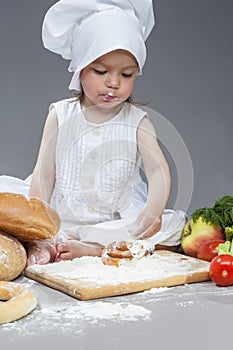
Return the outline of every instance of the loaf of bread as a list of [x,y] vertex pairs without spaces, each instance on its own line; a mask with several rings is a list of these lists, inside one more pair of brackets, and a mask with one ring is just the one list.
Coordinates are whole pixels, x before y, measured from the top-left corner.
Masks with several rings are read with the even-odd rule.
[[22,194],[18,194],[3,192],[0,195],[0,230],[4,231],[15,237],[20,241],[25,242],[29,242],[37,240],[42,240],[54,238],[60,227],[60,219],[57,213],[46,203],[36,198],[32,197],[28,199]]
[[16,238],[9,235],[5,233],[0,231],[0,281],[10,281],[18,277],[23,271],[26,265],[27,255],[26,257],[26,252],[23,246]]

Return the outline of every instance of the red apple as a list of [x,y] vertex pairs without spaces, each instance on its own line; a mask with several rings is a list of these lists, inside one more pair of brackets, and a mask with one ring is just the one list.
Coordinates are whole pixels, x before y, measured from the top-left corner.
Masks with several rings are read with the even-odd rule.
[[218,245],[225,242],[224,240],[211,240],[204,243],[204,244],[199,247],[198,246],[197,254],[197,258],[203,260],[209,261],[210,262],[214,257],[218,255],[218,251],[217,249]]
[[224,234],[222,228],[218,225],[204,222],[201,216],[194,223],[192,219],[187,222],[182,231],[181,247],[186,254],[193,257],[197,257],[198,248],[208,241],[217,240],[224,240]]

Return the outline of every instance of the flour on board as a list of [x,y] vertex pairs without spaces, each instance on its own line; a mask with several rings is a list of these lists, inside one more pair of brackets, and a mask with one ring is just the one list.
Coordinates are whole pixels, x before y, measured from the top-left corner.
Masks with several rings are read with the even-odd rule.
[[46,273],[52,276],[59,276],[66,280],[81,279],[95,283],[99,285],[117,285],[121,283],[139,282],[154,280],[161,278],[178,275],[185,275],[188,273],[202,271],[207,268],[202,266],[197,259],[187,258],[181,259],[179,254],[169,255],[164,256],[155,253],[152,255],[146,256],[140,259],[135,259],[122,263],[119,267],[106,265],[103,264],[101,258],[86,256],[69,261],[65,261],[44,265],[33,265],[29,267],[29,271],[40,273]]

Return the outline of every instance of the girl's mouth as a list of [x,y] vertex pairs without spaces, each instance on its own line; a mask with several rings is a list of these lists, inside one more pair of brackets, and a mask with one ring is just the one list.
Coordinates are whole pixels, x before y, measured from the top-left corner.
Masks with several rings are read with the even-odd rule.
[[109,102],[116,101],[120,99],[116,96],[114,96],[111,92],[107,94],[104,94],[103,97],[104,101]]

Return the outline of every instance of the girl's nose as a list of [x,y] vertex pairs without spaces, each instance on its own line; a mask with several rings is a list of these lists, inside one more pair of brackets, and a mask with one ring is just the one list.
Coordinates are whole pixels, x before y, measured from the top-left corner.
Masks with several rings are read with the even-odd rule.
[[120,80],[118,76],[112,75],[108,77],[107,82],[107,86],[108,88],[112,88],[116,89],[119,88],[120,82]]

